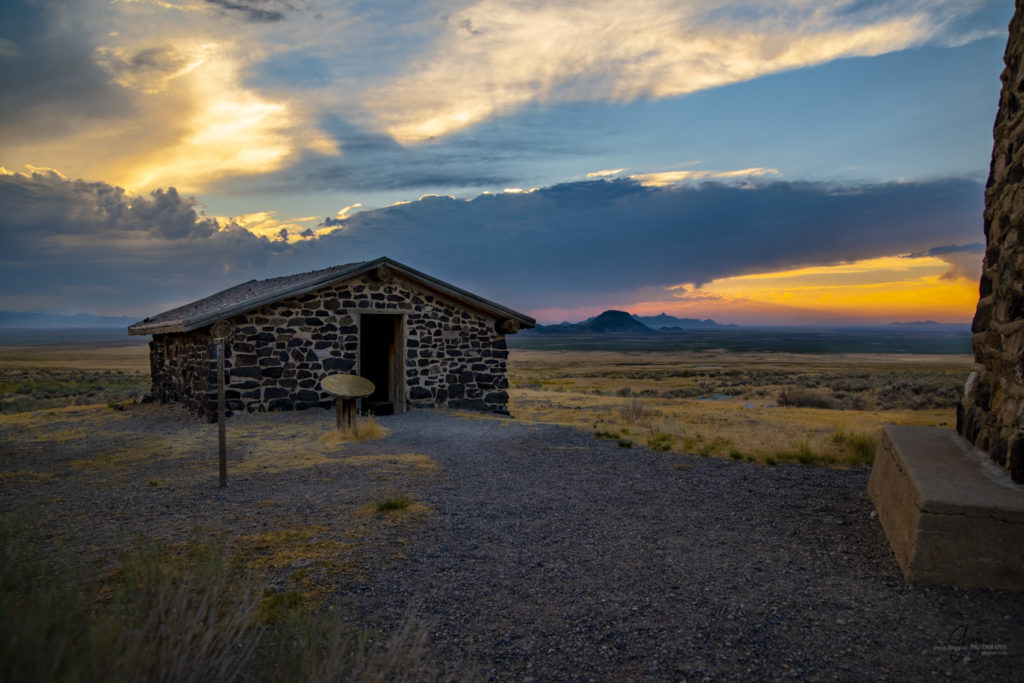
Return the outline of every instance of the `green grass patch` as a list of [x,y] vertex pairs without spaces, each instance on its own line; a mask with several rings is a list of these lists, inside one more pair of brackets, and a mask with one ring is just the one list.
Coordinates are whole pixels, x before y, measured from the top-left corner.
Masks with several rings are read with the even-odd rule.
[[837,430],[831,438],[832,443],[839,449],[845,463],[853,465],[860,464],[872,464],[879,441],[873,436]]
[[406,509],[410,506],[412,502],[409,498],[403,497],[393,497],[375,501],[373,505],[376,512],[381,513]]
[[667,451],[671,450],[673,439],[672,435],[664,432],[660,432],[649,438],[647,444],[652,450],[661,451]]

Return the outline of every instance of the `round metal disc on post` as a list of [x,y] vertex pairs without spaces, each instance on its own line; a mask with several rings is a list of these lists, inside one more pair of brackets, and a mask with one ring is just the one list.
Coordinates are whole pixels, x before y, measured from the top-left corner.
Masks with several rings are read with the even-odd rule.
[[344,374],[334,374],[324,378],[321,383],[323,390],[337,397],[348,398],[360,398],[371,395],[375,388],[371,381],[358,375]]
[[231,335],[233,328],[232,324],[226,320],[220,320],[212,325],[210,332],[212,338],[219,339],[223,339],[228,337]]
[[322,389],[336,397],[336,428],[341,430],[343,425],[349,429],[354,428],[355,420],[355,403],[356,399],[371,395],[375,389],[374,384],[369,380],[360,376],[347,374],[336,374],[325,377],[321,382]]

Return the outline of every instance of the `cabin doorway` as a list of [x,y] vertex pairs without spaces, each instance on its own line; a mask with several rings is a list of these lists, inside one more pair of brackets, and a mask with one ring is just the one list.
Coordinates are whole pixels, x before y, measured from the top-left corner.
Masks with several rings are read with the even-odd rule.
[[362,412],[383,415],[405,412],[404,359],[404,343],[403,316],[392,314],[364,314],[360,316],[359,374],[372,382],[375,388],[374,393],[362,400]]

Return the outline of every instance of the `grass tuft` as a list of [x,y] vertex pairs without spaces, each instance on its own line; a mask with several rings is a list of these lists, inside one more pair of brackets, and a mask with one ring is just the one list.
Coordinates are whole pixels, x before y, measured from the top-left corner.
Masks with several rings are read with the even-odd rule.
[[652,450],[661,451],[667,451],[671,450],[673,439],[672,435],[664,432],[659,432],[649,438],[647,444]]
[[222,537],[172,546],[142,537],[121,557],[118,568],[100,580],[68,553],[36,543],[28,524],[0,515],[0,680],[25,682],[101,680],[122,681],[232,681],[237,679],[275,681],[407,680],[419,667],[430,628],[407,615],[399,635],[383,643],[328,608],[311,609],[297,590],[262,595],[263,577],[247,571],[230,553]]
[[373,505],[376,512],[383,513],[391,511],[404,510],[408,508],[412,502],[409,498],[403,497],[393,497],[375,501]]
[[322,442],[344,442],[378,440],[384,438],[389,434],[389,430],[376,422],[372,415],[357,419],[353,428],[336,429],[326,433],[319,437]]
[[628,424],[634,424],[646,422],[653,418],[656,413],[649,408],[643,399],[634,398],[626,403],[620,408],[619,415],[622,420]]

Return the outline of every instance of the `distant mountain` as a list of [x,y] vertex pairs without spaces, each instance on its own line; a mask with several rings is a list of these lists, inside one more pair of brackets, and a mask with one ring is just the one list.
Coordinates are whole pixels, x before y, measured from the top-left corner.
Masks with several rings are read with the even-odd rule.
[[932,320],[926,320],[924,321],[900,322],[894,322],[889,324],[890,327],[901,327],[907,329],[950,328],[960,328],[969,327],[971,323],[943,323]]
[[590,318],[580,323],[573,324],[565,322],[559,324],[545,325],[538,325],[531,330],[522,331],[528,336],[532,334],[571,334],[580,335],[603,334],[613,334],[652,335],[657,333],[626,312],[614,310],[608,310],[595,317]]
[[731,328],[737,326],[732,324],[726,325],[722,325],[711,319],[702,320],[687,318],[679,318],[662,313],[656,316],[643,316],[633,315],[632,317],[636,320],[655,330],[662,329],[667,329],[671,331],[691,329],[712,329],[728,327]]
[[29,329],[110,328],[125,327],[137,321],[129,317],[109,317],[82,313],[70,315],[40,312],[22,312],[0,311],[0,329]]
[[608,310],[587,321],[570,327],[574,332],[589,333],[616,333],[649,334],[654,333],[652,329],[626,312],[615,310]]

